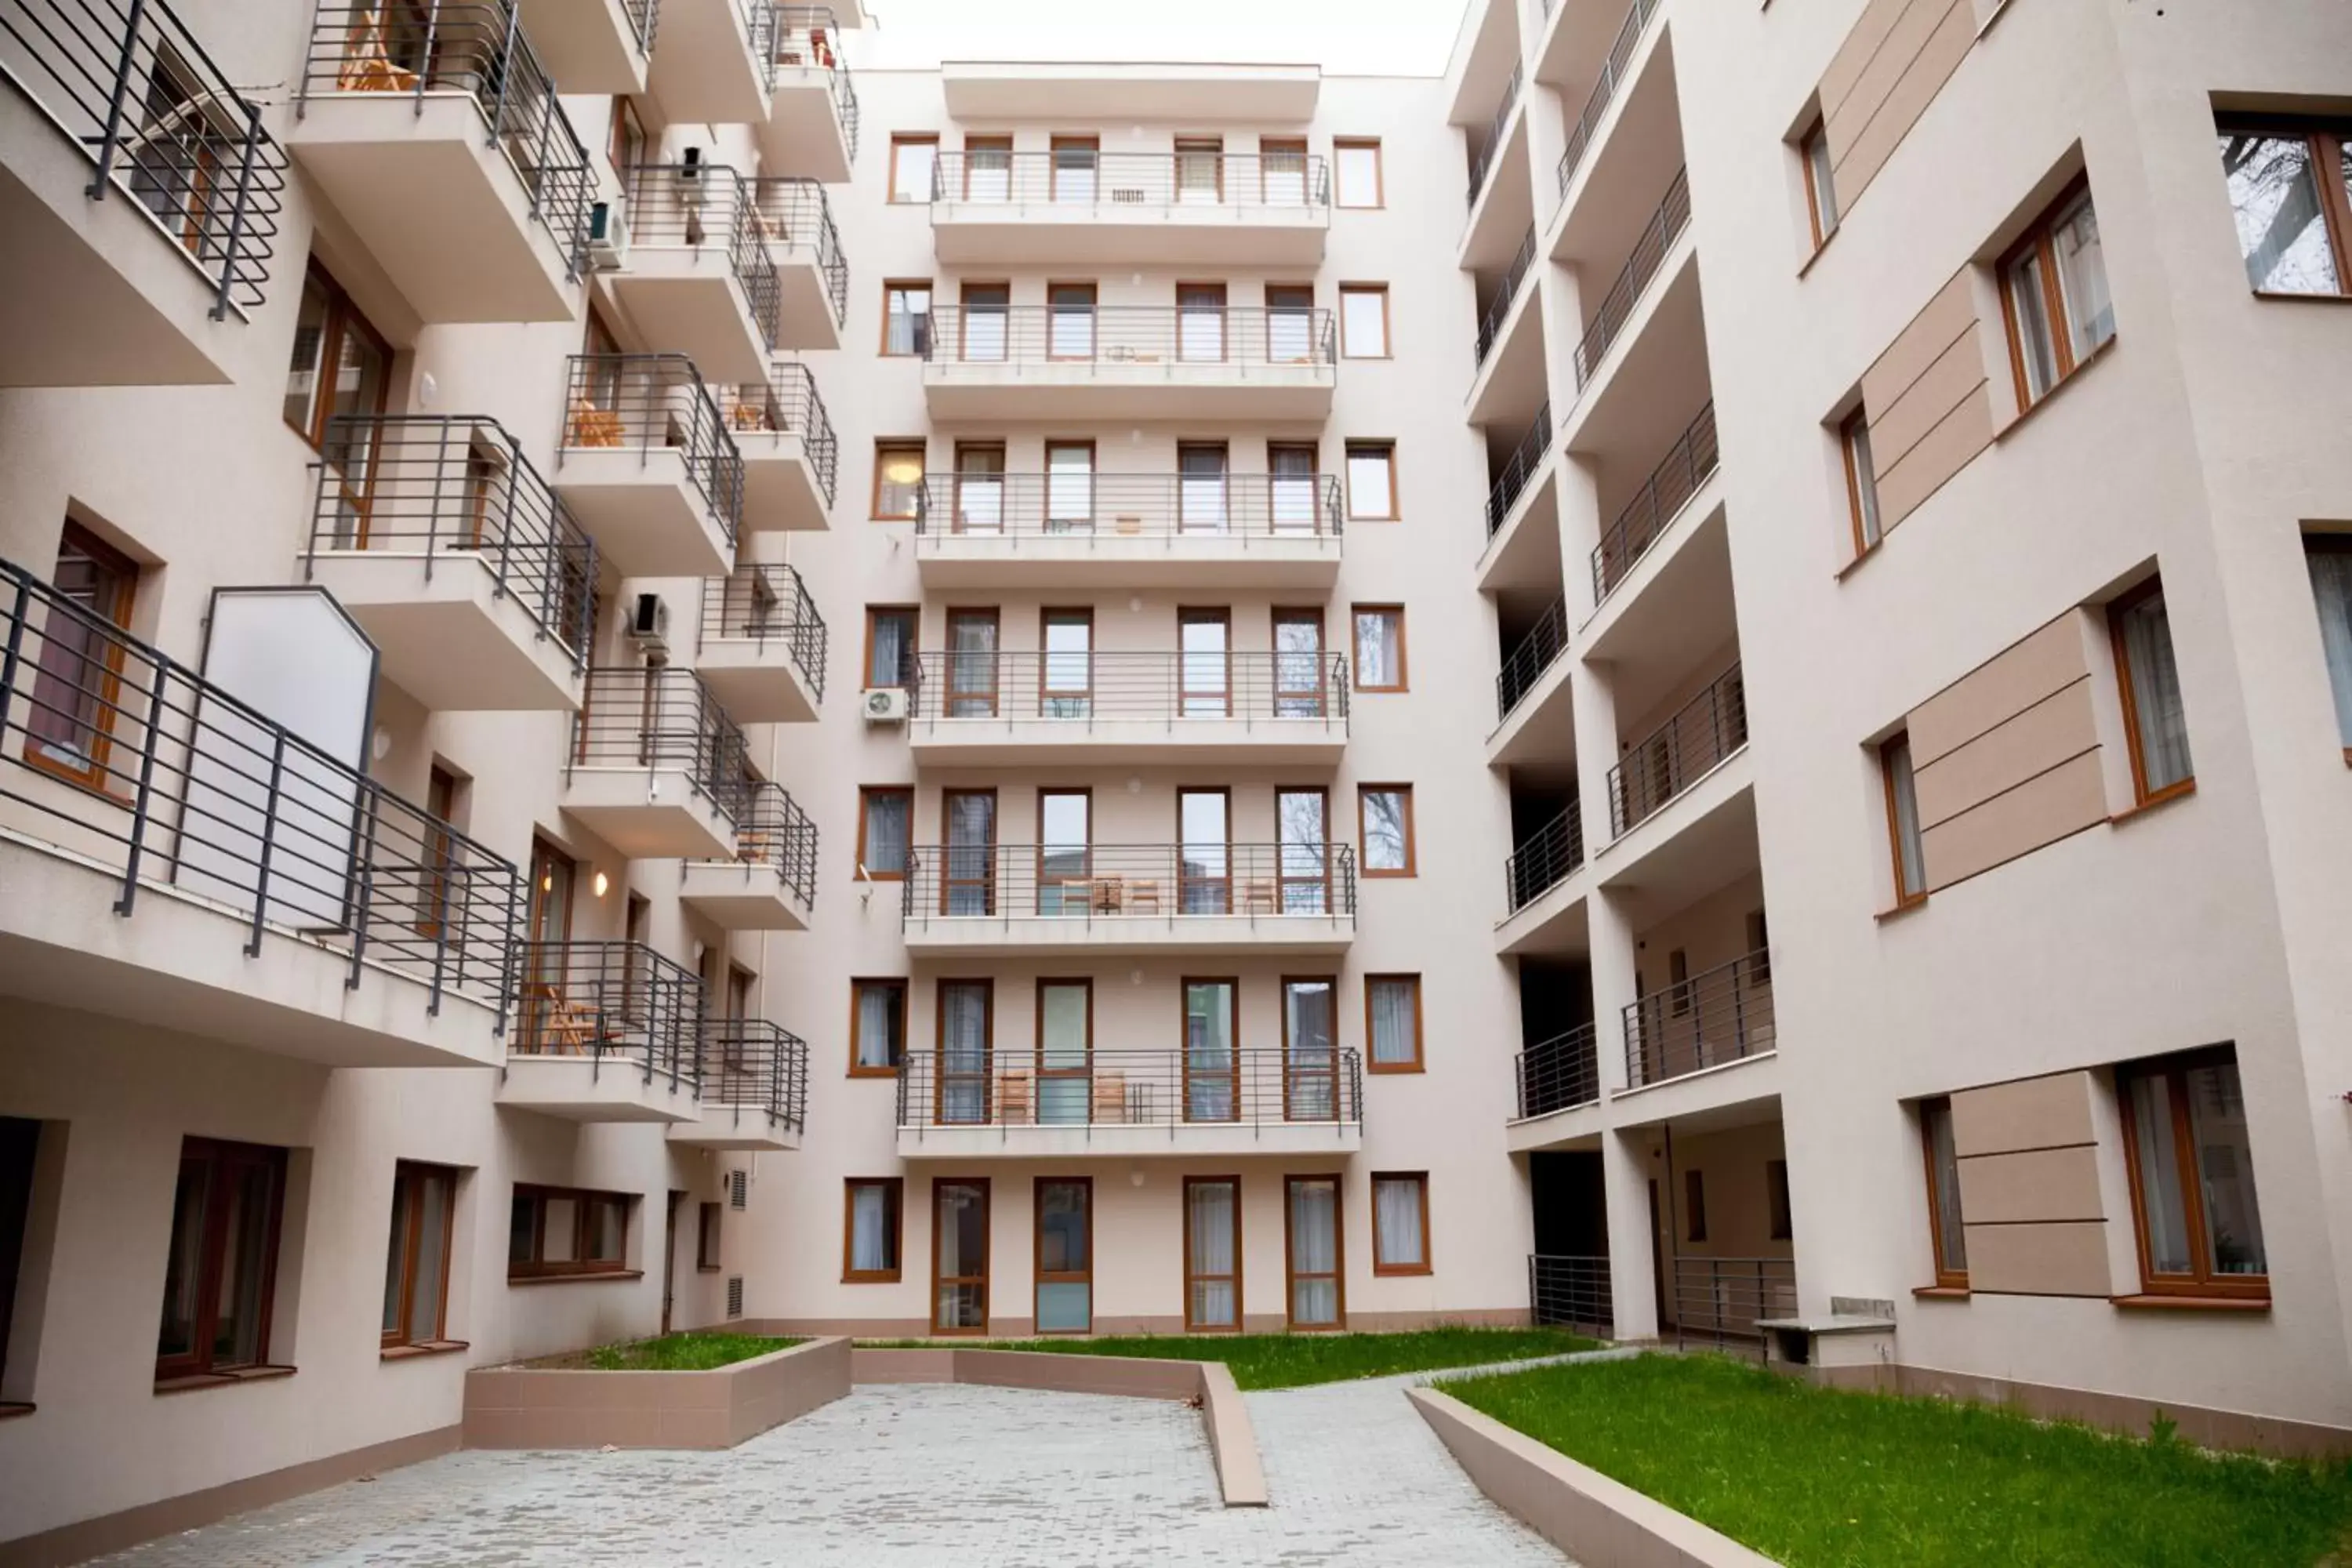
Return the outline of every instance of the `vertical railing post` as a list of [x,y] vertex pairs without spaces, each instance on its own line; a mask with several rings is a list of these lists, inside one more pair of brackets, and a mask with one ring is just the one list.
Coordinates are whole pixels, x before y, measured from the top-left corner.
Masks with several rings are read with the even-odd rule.
[[439,42],[438,26],[441,0],[430,0],[424,37],[413,94],[414,114],[420,119],[422,114],[422,100],[428,86],[433,84],[436,76],[436,60]]
[[373,892],[373,872],[378,837],[382,794],[373,786],[363,786],[367,789],[366,821],[359,869],[359,893],[352,921],[352,952],[345,989],[356,991],[360,984]]
[[[122,888],[113,910],[119,915],[128,916],[133,907],[143,851],[144,828],[152,819],[152,781],[160,739],[160,727],[168,684],[169,667],[158,659],[149,697],[145,736],[142,742],[140,772],[134,796]],[[16,632],[21,628],[22,605],[20,590],[19,625],[12,629],[10,654],[10,680],[0,682],[1,690],[13,682]]]
[[280,800],[288,732],[281,729],[277,731],[264,816],[255,889],[255,901],[249,940],[245,951],[247,957],[257,957],[261,948],[277,819]]
[[[499,563],[495,571],[495,596],[503,597],[509,595],[518,488],[517,476],[522,470],[518,451],[513,453],[502,483],[505,493],[503,513],[499,525]],[[543,629],[549,622],[543,613],[538,619]],[[562,416],[568,422],[571,416],[568,407]]]
[[115,150],[120,137],[124,108],[145,9],[145,0],[130,0],[120,57],[117,61],[94,174],[85,194],[90,200],[102,200],[110,180]]
[[255,153],[261,138],[260,111],[257,106],[247,105],[247,121],[235,200],[223,254],[221,278],[215,300],[210,314],[213,321],[226,319],[236,274],[236,260],[248,204]]

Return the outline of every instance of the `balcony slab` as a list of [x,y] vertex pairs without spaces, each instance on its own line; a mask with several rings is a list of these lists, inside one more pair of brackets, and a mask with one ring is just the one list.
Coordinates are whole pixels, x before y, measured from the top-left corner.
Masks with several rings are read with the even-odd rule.
[[438,558],[373,551],[316,553],[308,565],[310,580],[327,589],[377,645],[383,675],[429,709],[449,710],[574,710],[580,704],[583,687],[580,670],[561,644],[540,630],[532,616],[479,564],[446,552]]

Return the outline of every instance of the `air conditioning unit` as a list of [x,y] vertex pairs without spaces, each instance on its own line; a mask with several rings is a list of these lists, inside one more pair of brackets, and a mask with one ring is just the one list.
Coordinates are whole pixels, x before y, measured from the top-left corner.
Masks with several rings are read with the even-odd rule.
[[616,204],[599,202],[592,209],[588,247],[589,258],[593,267],[599,271],[616,271],[625,266],[628,247],[627,229]]
[[863,695],[865,721],[870,725],[902,723],[907,720],[909,707],[909,693],[904,687],[867,688]]
[[667,654],[667,605],[656,593],[641,593],[635,596],[627,635],[640,651],[650,657]]

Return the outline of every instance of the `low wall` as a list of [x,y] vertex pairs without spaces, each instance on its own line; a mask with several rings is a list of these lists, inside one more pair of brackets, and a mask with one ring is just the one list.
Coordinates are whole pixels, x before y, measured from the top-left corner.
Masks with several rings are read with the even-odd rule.
[[466,1376],[463,1446],[477,1448],[727,1448],[849,1393],[853,1354],[846,1338],[823,1338],[710,1371],[615,1371],[513,1368],[476,1369]]

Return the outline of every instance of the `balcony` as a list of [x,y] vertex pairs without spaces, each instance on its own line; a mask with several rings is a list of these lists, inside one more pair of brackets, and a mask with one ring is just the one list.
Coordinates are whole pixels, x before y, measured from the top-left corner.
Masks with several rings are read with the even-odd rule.
[[503,4],[436,0],[427,10],[321,3],[317,8],[289,141],[291,153],[424,324],[576,321],[594,185],[586,153],[513,10]]
[[1579,804],[1574,803],[1517,845],[1505,864],[1507,916],[1496,927],[1496,952],[1508,955],[1581,954],[1589,951],[1589,914],[1572,878],[1586,864]]
[[565,414],[553,489],[621,576],[719,576],[732,569],[743,500],[744,465],[714,398],[691,361],[676,354],[574,355],[569,360]]
[[754,125],[761,149],[762,169],[770,174],[804,176],[830,185],[848,182],[859,142],[859,107],[850,73],[835,49],[841,26],[831,8],[819,5],[782,5],[775,6],[770,79],[771,108]]
[[795,362],[775,362],[762,379],[713,389],[727,415],[728,432],[742,462],[744,478],[741,527],[745,532],[822,531],[829,527],[828,510],[835,499],[839,444],[810,369]]
[[807,929],[816,889],[818,829],[780,784],[761,780],[742,792],[735,805],[733,854],[725,858],[684,861],[679,898],[690,909],[726,931],[800,931]]
[[1045,153],[942,152],[935,163],[930,211],[935,255],[944,264],[1315,267],[1323,259],[1331,211],[1328,167],[1321,156],[1295,153],[1262,154],[1103,153],[1089,145]]
[[[1660,277],[1678,278],[1687,269],[1675,263],[1675,258],[1687,258],[1688,247],[1680,244],[1688,227],[1690,212],[1686,174],[1678,170],[1658,208],[1637,237],[1621,272],[1587,322],[1572,358],[1579,398],[1612,362],[1612,353],[1635,334],[1642,321],[1654,314],[1642,310]],[[1637,397],[1661,390],[1644,382],[1632,393]]]
[[699,1148],[746,1151],[787,1151],[799,1149],[804,1124],[807,1091],[807,1047],[800,1037],[764,1019],[706,1019],[702,1034],[699,1115],[695,1121],[672,1123],[667,1134],[668,1142]]
[[601,1123],[695,1123],[701,1115],[698,1102],[703,1001],[702,983],[688,970],[642,943],[624,942],[517,942],[514,965],[521,986],[515,1029],[496,1097],[498,1105],[569,1121]]
[[1468,418],[1473,425],[1517,426],[1538,409],[1548,408],[1546,358],[1541,309],[1529,276],[1538,254],[1535,231],[1530,227],[1497,281],[1474,343],[1474,377],[1468,397]]
[[1486,594],[1525,596],[1542,592],[1561,581],[1559,517],[1559,500],[1550,404],[1547,399],[1495,471],[1487,500],[1486,544],[1478,561],[1478,588]]
[[910,953],[946,956],[1009,956],[1053,953],[1139,954],[1150,952],[1331,954],[1347,952],[1356,931],[1356,871],[1353,850],[1344,844],[1254,844],[921,847],[913,851],[903,889],[903,936]]
[[730,714],[742,722],[806,722],[814,720],[824,692],[826,628],[797,571],[783,563],[754,563],[726,577],[705,580],[693,669]]
[[646,84],[666,121],[674,124],[746,124],[764,121],[771,107],[777,9],[772,0],[660,0],[656,44]]
[[774,346],[785,350],[839,349],[847,304],[848,269],[824,187],[809,178],[771,178],[752,182],[751,211],[751,226],[777,276],[780,300]]
[[1760,949],[1636,1001],[1622,1009],[1628,1089],[1655,1084],[1773,1053],[1777,1048],[1769,952]]
[[1496,679],[1498,721],[1486,742],[1489,766],[1572,765],[1575,760],[1570,664],[1565,658],[1570,641],[1563,595],[1553,600],[1535,619],[1502,662]]
[[1345,658],[1309,653],[1079,652],[923,653],[918,656],[908,738],[918,762],[929,765],[1021,765],[1047,760],[1101,764],[1180,758],[1188,762],[1336,764],[1347,741],[1349,699]]
[[265,303],[285,184],[285,154],[260,126],[261,109],[240,95],[172,10],[158,0],[124,6],[116,0],[14,0],[5,23],[7,88],[0,89],[0,386],[226,384],[247,317]]
[[516,866],[92,613],[77,598],[0,561],[0,993],[332,1067],[492,1067],[508,1021],[509,939],[524,906]]
[[1612,833],[1619,838],[1672,802],[1748,743],[1748,731],[1740,666],[1734,664],[1651,733],[1632,746],[1609,775]]
[[898,1072],[898,1152],[902,1159],[1187,1156],[1347,1155],[1360,1150],[1362,1138],[1361,1068],[1358,1052],[1328,1047],[1290,1050],[1202,1045],[1189,1050],[1094,1049],[1067,1061],[1041,1047],[1003,1047],[966,1056],[951,1048],[909,1056]]
[[[1563,214],[1570,203],[1571,186],[1592,154],[1610,109],[1618,103],[1634,72],[1635,58],[1663,0],[1632,0],[1598,68],[1593,85],[1577,118],[1568,125],[1565,146],[1556,167],[1556,185]],[[1592,26],[1591,16],[1580,14],[1577,20],[1580,29]]]
[[594,667],[587,673],[583,707],[576,717],[561,799],[563,812],[629,859],[721,858],[736,854],[736,815],[743,801],[748,753],[741,731],[695,673],[673,667]]
[[327,588],[376,644],[383,675],[431,710],[572,710],[577,706],[591,639],[597,573],[595,549],[507,432],[493,420],[469,416],[402,416],[331,421],[326,438],[327,459],[312,465],[315,487],[312,530],[303,561],[304,579]]
[[[626,97],[645,92],[660,0],[518,0],[521,26],[532,41],[543,66],[566,94]],[[669,14],[663,12],[662,42],[670,42]]]
[[1318,309],[1203,308],[1143,306],[1057,307],[936,307],[925,348],[924,384],[931,415],[940,419],[1104,419],[1139,418],[1322,421],[1328,416],[1336,375],[1336,342],[1330,311]]
[[1339,481],[1335,476],[1224,476],[1192,478],[1171,474],[1097,474],[1090,471],[1055,473],[937,473],[927,475],[916,527],[916,559],[927,586],[1106,590],[1129,586],[1328,590],[1338,575],[1343,529]]
[[1517,1094],[1515,1120],[1524,1121],[1598,1104],[1601,1099],[1596,1026],[1589,1023],[1528,1047],[1514,1058]]
[[620,268],[597,274],[600,286],[629,322],[635,342],[648,349],[684,356],[717,382],[758,382],[768,376],[771,354],[779,343],[782,283],[756,203],[754,184],[726,166],[698,163],[631,165],[623,179],[627,242]]
[[1602,535],[1591,558],[1595,605],[1604,604],[1684,510],[1718,468],[1719,451],[1711,401],[1700,412]]
[[1524,67],[1515,64],[1491,118],[1483,131],[1466,138],[1469,160],[1465,206],[1475,216],[1491,177],[1501,163],[1523,94]]

